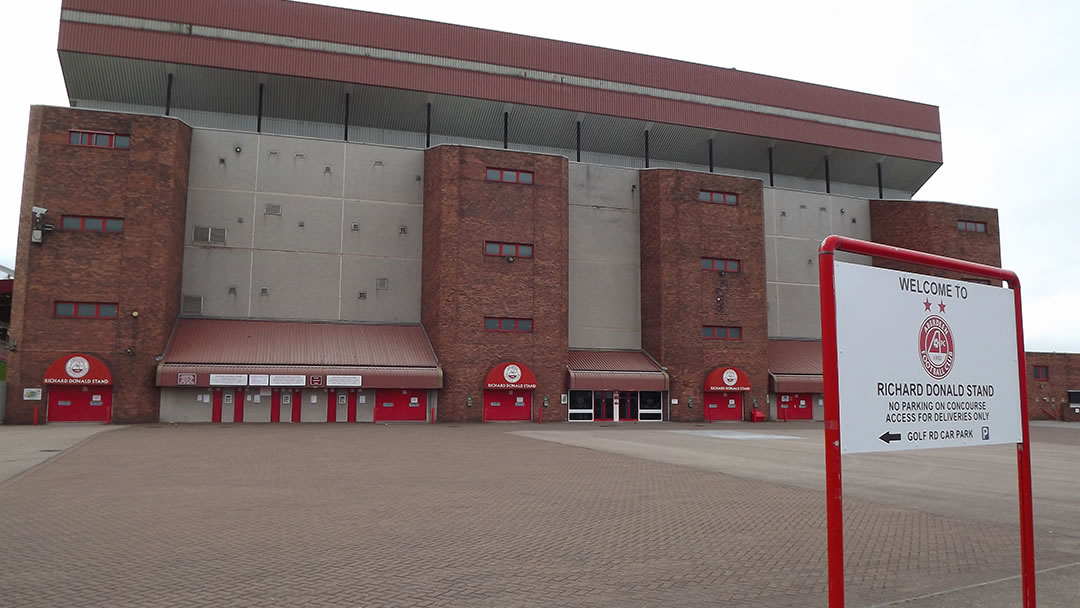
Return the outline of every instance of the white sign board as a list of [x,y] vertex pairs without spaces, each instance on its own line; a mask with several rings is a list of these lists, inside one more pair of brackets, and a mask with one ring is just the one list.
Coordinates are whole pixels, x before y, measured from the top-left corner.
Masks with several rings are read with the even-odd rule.
[[269,382],[271,386],[306,386],[307,382],[307,377],[304,375],[270,375]]
[[358,387],[362,386],[362,375],[326,375],[326,385],[332,387]]
[[240,374],[210,374],[209,379],[209,384],[212,386],[243,386],[247,385],[248,375]]
[[42,388],[24,388],[23,396],[23,400],[32,401],[38,401],[42,400]]
[[835,280],[841,453],[853,453],[1013,443],[1022,441],[1014,298],[1013,290],[856,264],[835,262]]
[[262,374],[262,375],[255,374],[251,374],[249,377],[249,386],[269,386],[269,375]]

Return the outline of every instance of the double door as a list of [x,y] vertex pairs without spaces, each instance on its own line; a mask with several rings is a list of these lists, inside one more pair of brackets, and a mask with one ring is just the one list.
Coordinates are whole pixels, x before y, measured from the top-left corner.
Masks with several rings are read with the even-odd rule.
[[593,419],[597,421],[634,421],[638,419],[639,412],[638,393],[634,391],[593,391]]

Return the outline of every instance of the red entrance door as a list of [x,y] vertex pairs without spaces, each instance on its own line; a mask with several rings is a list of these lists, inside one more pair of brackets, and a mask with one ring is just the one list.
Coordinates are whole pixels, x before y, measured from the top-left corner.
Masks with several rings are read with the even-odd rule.
[[812,420],[812,394],[802,394],[778,394],[778,419],[783,420]]
[[112,393],[112,386],[87,386],[71,387],[53,386],[48,389],[48,411],[47,418],[49,422],[106,422],[111,409]]
[[483,395],[484,403],[484,421],[530,421],[532,416],[532,391],[528,390],[514,389],[516,390],[485,390]]
[[743,401],[743,394],[739,392],[706,392],[704,397],[706,421],[742,421],[743,413],[742,407]]
[[425,421],[427,417],[426,390],[420,389],[377,389],[375,397],[374,422],[387,421]]

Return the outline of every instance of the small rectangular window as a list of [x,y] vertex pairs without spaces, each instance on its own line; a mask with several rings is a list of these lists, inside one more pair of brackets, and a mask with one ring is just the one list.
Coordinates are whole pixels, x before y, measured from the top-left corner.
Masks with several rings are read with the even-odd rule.
[[1034,378],[1040,380],[1049,380],[1049,373],[1048,366],[1034,366]]
[[496,242],[485,242],[485,255],[506,257],[511,256],[525,258],[529,258],[533,256],[533,246],[530,244],[506,243]]
[[702,268],[704,269],[732,273],[737,273],[741,271],[741,265],[739,260],[732,259],[710,258],[702,258]]
[[61,228],[66,231],[115,232],[122,232],[123,228],[123,219],[117,218],[108,218],[77,216],[66,216],[62,216]]
[[737,205],[738,196],[736,193],[702,190],[699,193],[699,201],[732,205]]
[[98,316],[101,318],[116,318],[118,311],[118,306],[114,304],[100,304],[98,307]]
[[125,135],[116,135],[113,139],[113,147],[119,149],[128,149],[130,146],[130,137]]
[[88,217],[83,220],[83,231],[99,232],[103,231],[104,220],[101,218],[94,218]]
[[97,308],[97,304],[81,303],[77,305],[77,316],[81,318],[92,318],[96,316]]
[[980,222],[961,220],[957,220],[957,226],[958,230],[963,231],[983,233],[987,232],[987,226],[985,222]]
[[704,326],[702,334],[705,339],[716,339],[737,340],[741,339],[741,327],[719,326]]
[[525,333],[532,332],[532,319],[496,318],[487,317],[485,320],[485,329],[491,331]]
[[504,169],[488,168],[486,171],[486,179],[489,181],[497,181],[509,183],[533,184],[533,173],[528,171],[510,170]]
[[84,303],[62,302],[58,302],[54,304],[54,316],[65,318],[96,319],[116,319],[118,316],[118,304],[112,304]]
[[123,232],[123,219],[105,219],[105,232]]
[[55,308],[55,316],[60,317],[75,317],[75,304],[71,303],[56,303]]
[[82,226],[82,218],[77,216],[62,216],[62,230],[81,230]]
[[110,133],[99,133],[84,131],[69,131],[68,143],[73,145],[120,149],[130,149],[130,136],[126,135],[118,135]]
[[110,136],[106,134],[93,134],[93,141],[92,145],[96,147],[110,147]]

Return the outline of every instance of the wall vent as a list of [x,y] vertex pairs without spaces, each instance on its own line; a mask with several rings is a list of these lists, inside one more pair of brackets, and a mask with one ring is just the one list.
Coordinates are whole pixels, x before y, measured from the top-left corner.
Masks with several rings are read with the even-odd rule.
[[366,300],[367,296],[367,292],[365,291],[362,291],[358,292],[358,299],[362,300]]
[[228,286],[227,291],[228,295],[236,295],[237,293],[237,286]]
[[399,228],[399,234],[404,235],[408,234],[408,226],[406,225],[400,225]]
[[376,278],[376,290],[388,290],[388,278]]
[[264,206],[264,215],[268,215],[281,216],[281,205],[274,203],[266,203]]
[[220,227],[211,227],[209,233],[209,242],[213,244],[225,244],[227,233],[226,228]]
[[208,243],[210,238],[210,227],[196,226],[193,228],[192,241],[195,242]]
[[360,229],[360,224],[355,222],[351,224],[351,230],[354,231],[359,231]]
[[202,316],[202,305],[203,299],[199,296],[184,295],[182,301],[182,315]]

